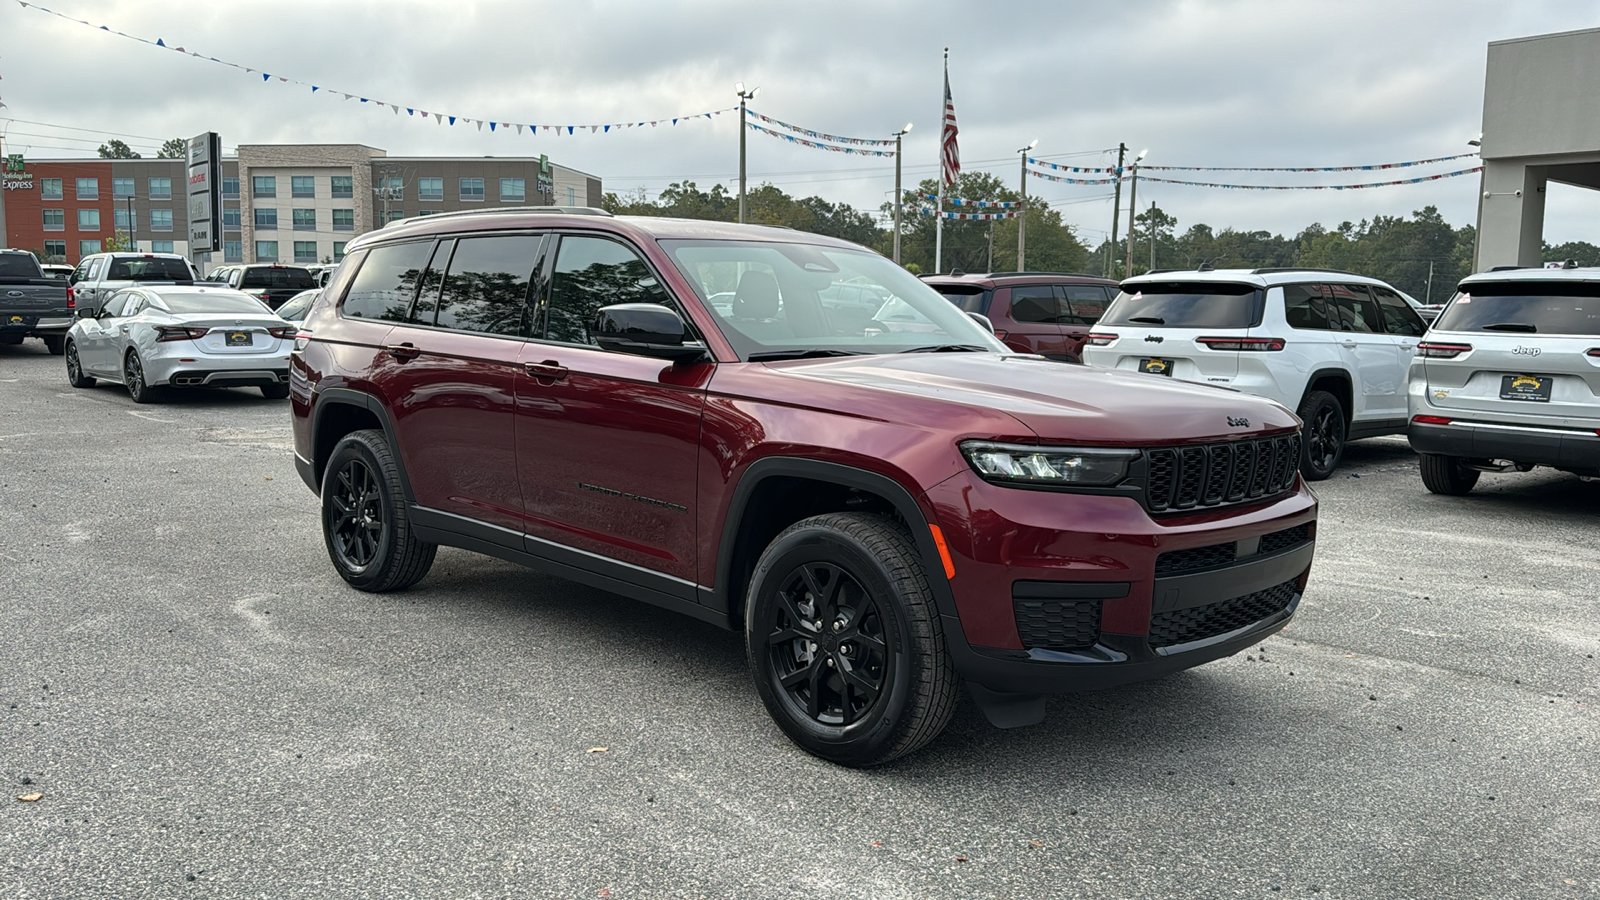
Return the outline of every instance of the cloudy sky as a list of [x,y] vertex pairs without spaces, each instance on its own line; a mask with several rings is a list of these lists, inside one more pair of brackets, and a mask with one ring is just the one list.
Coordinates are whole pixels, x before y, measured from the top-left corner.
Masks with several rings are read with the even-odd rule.
[[[738,165],[736,118],[731,114],[650,128],[557,137],[438,124],[339,96],[344,92],[461,117],[528,124],[595,124],[669,118],[733,106],[735,81],[762,88],[751,108],[792,124],[834,134],[879,138],[912,121],[904,161],[909,184],[936,172],[942,50],[948,46],[963,166],[1018,180],[1018,148],[1037,138],[1036,156],[1069,165],[1107,165],[1118,142],[1149,151],[1150,165],[1315,166],[1396,162],[1464,153],[1480,129],[1486,44],[1492,40],[1600,26],[1595,0],[1154,0],[960,3],[949,0],[764,2],[713,0],[670,2],[319,0],[43,0],[50,10],[275,75],[271,79],[140,43],[0,0],[0,122],[7,150],[36,158],[90,156],[104,137],[118,136],[149,157],[163,138],[217,130],[226,144],[360,142],[400,155],[538,155],[602,177],[608,190],[657,192],[674,180],[735,184]],[[1453,225],[1475,220],[1476,175],[1428,183],[1357,191],[1241,191],[1140,183],[1139,206],[1155,201],[1180,223],[1290,233],[1315,220],[1330,225],[1436,205]],[[893,195],[892,161],[811,150],[752,132],[747,139],[751,180],[872,210]],[[1058,207],[1092,245],[1108,230],[1113,210],[1109,189],[1030,181],[1029,191]],[[1600,222],[1588,192],[1551,185],[1546,237],[1600,243]],[[1463,160],[1399,173],[1333,173],[1315,176],[1232,173],[1148,173],[1216,182],[1330,184],[1380,181],[1471,166]],[[319,92],[277,81],[279,75],[324,87]]]

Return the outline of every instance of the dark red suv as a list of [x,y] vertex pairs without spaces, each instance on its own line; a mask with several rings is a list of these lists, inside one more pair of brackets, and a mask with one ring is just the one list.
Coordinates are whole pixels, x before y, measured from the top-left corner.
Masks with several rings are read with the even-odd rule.
[[1039,720],[1045,695],[1148,679],[1234,653],[1283,627],[1297,608],[1312,560],[1317,502],[1297,476],[1298,421],[1276,403],[1206,386],[1059,364],[1011,352],[973,319],[889,260],[852,244],[782,229],[566,211],[447,214],[395,223],[359,238],[304,322],[290,375],[297,467],[321,500],[326,545],[338,574],[362,591],[395,591],[424,577],[440,544],[478,551],[744,631],[755,688],[781,728],[806,751],[852,766],[882,763],[931,742],[951,718],[961,681],[992,722],[1005,727]]
[[1054,360],[1078,363],[1089,332],[1118,291],[1118,282],[1093,276],[1072,273],[1006,272],[998,273],[924,276],[922,280],[965,311],[987,317],[997,337],[1017,352],[1040,354]]

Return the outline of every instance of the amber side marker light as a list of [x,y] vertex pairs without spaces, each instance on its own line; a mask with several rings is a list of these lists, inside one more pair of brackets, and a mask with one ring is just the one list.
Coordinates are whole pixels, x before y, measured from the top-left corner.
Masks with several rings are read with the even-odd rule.
[[953,579],[955,574],[955,568],[941,529],[938,525],[929,524],[929,528],[933,539],[940,556],[947,579]]

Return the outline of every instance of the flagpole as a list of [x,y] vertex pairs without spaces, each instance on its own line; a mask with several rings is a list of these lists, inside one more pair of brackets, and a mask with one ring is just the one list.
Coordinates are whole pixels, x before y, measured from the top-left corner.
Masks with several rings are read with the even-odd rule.
[[[941,125],[941,137],[938,144],[939,162],[937,199],[935,213],[936,225],[935,274],[942,272],[942,235],[944,187],[944,157],[945,151],[943,135],[943,125]],[[948,47],[944,47],[944,93],[941,97],[941,122],[945,120],[948,94]]]

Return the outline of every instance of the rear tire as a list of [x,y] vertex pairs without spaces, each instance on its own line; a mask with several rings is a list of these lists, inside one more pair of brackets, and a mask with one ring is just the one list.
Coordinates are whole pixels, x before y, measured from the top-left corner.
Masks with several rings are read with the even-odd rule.
[[752,576],[746,607],[746,652],[757,691],[776,723],[793,742],[812,754],[845,766],[877,766],[918,750],[938,736],[951,720],[957,702],[959,679],[951,662],[922,559],[906,530],[894,521],[876,515],[841,513],[813,517],[794,524],[776,537],[763,553]]
[[1307,481],[1318,481],[1327,479],[1338,466],[1341,459],[1346,437],[1346,414],[1338,398],[1325,391],[1311,391],[1301,403],[1298,414],[1304,423],[1301,468],[1302,474]]
[[426,576],[435,558],[438,545],[417,540],[411,528],[398,464],[382,432],[375,430],[359,430],[346,435],[335,447],[324,470],[321,488],[323,532],[328,553],[338,574],[355,588],[370,592],[385,592],[407,588]]
[[287,385],[283,384],[275,384],[273,385],[263,385],[259,388],[262,394],[266,399],[273,400],[279,400],[289,398],[289,389]]
[[136,351],[130,351],[125,358],[124,367],[124,383],[128,390],[131,398],[136,404],[143,404],[157,402],[161,399],[159,388],[147,384],[140,359]]
[[64,351],[65,335],[46,335],[41,338],[48,352],[53,355],[62,355]]
[[75,343],[68,341],[64,349],[65,358],[69,383],[73,388],[90,388],[96,384],[96,379],[84,374]]
[[1422,480],[1426,488],[1432,493],[1455,496],[1466,496],[1477,483],[1481,474],[1479,471],[1467,468],[1461,458],[1432,454],[1419,454],[1419,467]]

